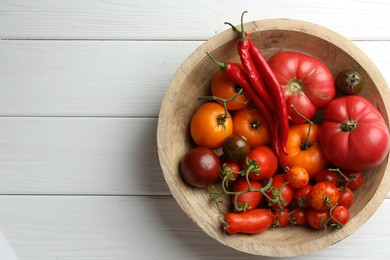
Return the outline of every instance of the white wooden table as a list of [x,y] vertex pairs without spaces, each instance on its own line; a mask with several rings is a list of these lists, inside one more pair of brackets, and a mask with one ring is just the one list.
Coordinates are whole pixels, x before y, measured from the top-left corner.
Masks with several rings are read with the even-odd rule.
[[[156,131],[159,108],[169,81],[178,67],[188,55],[207,39],[228,28],[223,22],[228,21],[238,25],[242,10],[248,10],[247,21],[281,17],[305,20],[325,26],[349,38],[373,60],[388,82],[390,82],[390,2],[386,0],[339,1],[335,0],[321,1],[221,1],[199,0],[195,1],[125,0],[52,1],[48,0],[0,0],[0,259],[58,260],[95,259],[270,259],[245,254],[226,247],[208,237],[184,214],[170,194],[159,166],[156,144]],[[364,226],[344,240],[320,252],[292,259],[390,259],[390,195]]]

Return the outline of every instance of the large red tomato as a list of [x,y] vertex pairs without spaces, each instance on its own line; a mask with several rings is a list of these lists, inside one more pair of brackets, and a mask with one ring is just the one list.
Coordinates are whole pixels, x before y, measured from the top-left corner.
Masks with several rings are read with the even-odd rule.
[[334,79],[330,70],[324,63],[317,59],[301,53],[293,52],[281,52],[276,54],[269,60],[269,64],[273,71],[283,90],[291,122],[296,123],[303,123],[307,121],[295,112],[295,110],[290,106],[293,105],[297,111],[309,119],[313,117],[318,109],[322,108],[335,97],[336,91]]
[[323,121],[321,125],[319,134],[322,147],[326,157],[332,163],[338,167],[351,170],[362,170],[377,166],[382,162],[388,153],[390,145],[389,135],[389,131],[385,122],[382,116],[376,108],[366,99],[360,96],[352,95],[338,98],[329,103],[325,109]]

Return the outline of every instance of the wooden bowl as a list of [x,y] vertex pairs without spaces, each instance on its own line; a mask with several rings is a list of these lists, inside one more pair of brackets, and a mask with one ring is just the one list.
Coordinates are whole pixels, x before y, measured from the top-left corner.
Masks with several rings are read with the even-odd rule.
[[[206,51],[219,60],[224,61],[238,60],[236,48],[237,39],[231,29],[227,29],[204,43],[187,58],[177,71],[170,83],[162,103],[158,123],[157,137],[159,158],[165,179],[175,199],[187,215],[208,235],[225,245],[247,253],[266,256],[293,256],[306,254],[323,249],[343,239],[363,225],[382,203],[390,189],[390,177],[388,161],[388,156],[381,165],[367,172],[365,183],[355,194],[355,201],[350,210],[351,218],[347,225],[340,229],[314,230],[308,227],[299,227],[271,228],[259,234],[253,235],[240,234],[228,235],[223,232],[218,218],[222,215],[215,205],[210,204],[207,189],[192,188],[180,178],[179,165],[184,154],[190,149],[192,144],[189,129],[191,116],[201,103],[197,98],[203,95],[209,95],[211,78],[219,68],[205,55]],[[271,19],[249,22],[244,25],[246,31],[267,58],[278,52],[290,50],[302,52],[320,59],[328,65],[334,76],[343,70],[349,68],[354,68],[360,71],[365,80],[365,86],[360,94],[370,100],[382,114],[388,126],[389,124],[389,89],[383,77],[376,67],[364,53],[347,39],[332,31],[323,27],[303,21],[284,19]],[[228,208],[221,208],[226,212]]]

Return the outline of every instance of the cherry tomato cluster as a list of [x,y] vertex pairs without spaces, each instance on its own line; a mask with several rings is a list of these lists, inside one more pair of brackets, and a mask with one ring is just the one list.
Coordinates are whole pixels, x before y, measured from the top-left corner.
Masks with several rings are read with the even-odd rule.
[[[259,61],[262,73],[256,74],[257,70],[250,61],[243,59],[243,54],[254,55],[254,62],[258,53],[248,50],[255,47],[249,36],[233,27],[240,37],[238,45],[241,63],[221,63],[209,55],[221,69],[214,74],[210,88],[211,96],[198,97],[203,102],[191,117],[190,134],[196,146],[186,153],[181,162],[180,168],[183,179],[193,186],[203,188],[208,187],[211,201],[219,205],[222,196],[228,196],[230,205],[222,220],[223,230],[228,233],[258,233],[270,227],[283,227],[288,225],[309,226],[315,229],[323,229],[329,227],[341,227],[349,221],[350,217],[349,209],[354,201],[354,192],[363,184],[365,170],[379,165],[387,155],[390,147],[389,131],[379,111],[366,99],[357,95],[363,86],[363,78],[357,71],[345,70],[334,79],[326,64],[308,55],[292,51],[276,53],[265,64],[262,57]],[[280,87],[274,94],[280,93],[283,97],[283,103],[273,95],[257,92],[266,90],[273,87]],[[314,117],[317,123],[311,121]],[[288,125],[284,122],[287,117]]]

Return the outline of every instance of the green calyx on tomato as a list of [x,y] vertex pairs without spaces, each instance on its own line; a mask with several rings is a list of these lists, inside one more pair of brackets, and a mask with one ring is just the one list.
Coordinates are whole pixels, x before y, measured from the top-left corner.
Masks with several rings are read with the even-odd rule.
[[341,131],[346,132],[350,132],[354,130],[358,126],[358,122],[357,122],[353,120],[348,120],[344,122],[342,122],[340,127]]

